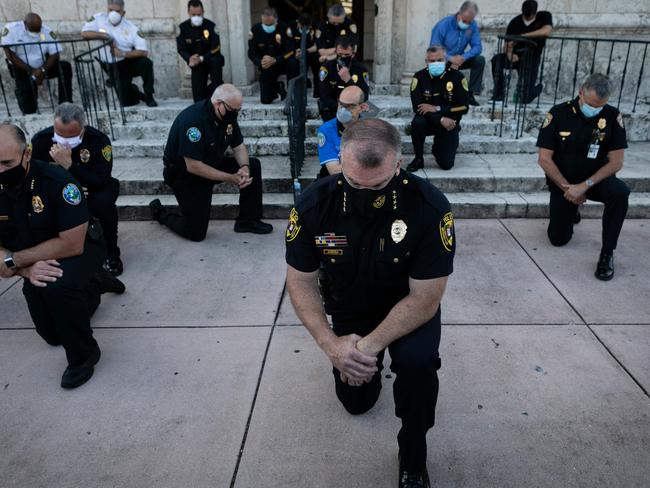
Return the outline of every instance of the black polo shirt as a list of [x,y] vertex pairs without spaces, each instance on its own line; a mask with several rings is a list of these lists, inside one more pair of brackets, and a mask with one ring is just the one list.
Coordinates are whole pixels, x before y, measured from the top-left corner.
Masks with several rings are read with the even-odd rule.
[[78,182],[65,170],[52,164],[32,159],[27,177],[22,187],[18,190],[7,190],[0,185],[0,242],[2,246],[14,252],[33,247],[43,242],[57,237],[61,233],[88,222],[89,216],[86,200]]
[[[91,192],[99,190],[106,186],[111,180],[111,175],[113,163],[112,148],[111,142],[107,135],[92,127],[86,126],[81,144],[73,149],[71,154],[72,164],[69,171],[80,184]],[[48,162],[53,162],[49,152],[54,143],[53,139],[54,131],[53,127],[49,127],[35,134],[32,140],[32,159]]]
[[469,94],[467,81],[460,70],[448,69],[440,76],[432,76],[426,68],[415,73],[411,83],[411,89],[410,93],[413,109],[416,114],[420,104],[428,104],[441,107],[439,111],[426,114],[426,119],[433,123],[439,124],[442,117],[448,117],[460,122],[462,116],[468,112]]
[[244,142],[238,123],[223,124],[216,117],[215,110],[209,98],[193,104],[182,111],[175,119],[170,130],[164,152],[164,161],[182,173],[187,173],[184,157],[200,161],[218,170],[227,147],[236,148]]
[[[530,25],[526,26],[523,20],[523,15],[521,14],[513,18],[508,25],[506,32],[506,35],[520,36],[540,29],[545,26],[553,26],[552,14],[547,11],[538,11],[534,20]],[[540,56],[545,45],[546,38],[541,37],[539,38],[529,38],[536,42],[537,46],[535,50],[535,55],[536,57]],[[527,47],[522,43],[515,44],[515,51]]]
[[326,306],[334,314],[354,314],[363,313],[376,318],[383,318],[393,306],[409,293],[409,278],[424,280],[448,276],[452,271],[456,243],[450,204],[442,193],[423,179],[403,171],[384,189],[377,192],[371,209],[372,215],[362,215],[349,200],[349,188],[342,174],[319,179],[307,189],[291,212],[286,233],[286,260],[289,265],[302,272],[313,272],[324,266],[328,278],[331,297]]
[[[615,150],[627,148],[626,134],[622,117],[617,108],[606,104],[597,116],[588,119],[581,112],[577,97],[576,99],[554,106],[546,116],[541,127],[537,142],[538,147],[554,151],[553,160],[564,177],[572,184],[581,183],[591,176],[608,162],[608,153]],[[593,150],[590,155],[590,149],[593,145]]]

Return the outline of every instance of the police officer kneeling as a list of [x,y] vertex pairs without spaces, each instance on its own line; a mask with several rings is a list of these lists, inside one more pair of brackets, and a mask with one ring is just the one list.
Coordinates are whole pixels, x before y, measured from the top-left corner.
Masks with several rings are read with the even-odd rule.
[[62,377],[61,387],[75,389],[90,378],[100,357],[100,350],[94,338],[90,324],[90,318],[99,305],[101,293],[108,291],[124,293],[124,285],[101,268],[105,252],[100,226],[88,225],[89,214],[84,195],[74,178],[60,167],[32,159],[31,150],[21,129],[13,125],[0,125],[0,278],[24,277],[23,293],[38,334],[50,345],[63,345],[69,363]]
[[548,237],[554,246],[566,245],[572,237],[574,224],[581,220],[577,209],[588,199],[604,203],[604,211],[602,219],[602,246],[595,274],[596,278],[606,281],[614,276],[614,264],[613,255],[627,211],[630,191],[626,184],[614,175],[623,168],[624,150],[627,146],[626,137],[622,116],[618,110],[607,103],[612,90],[611,81],[604,75],[596,73],[588,77],[583,84],[576,99],[553,107],[544,120],[536,143],[539,148],[539,163],[545,173],[550,193],[550,219],[548,227]]
[[[234,225],[235,232],[248,232],[263,234],[272,233],[272,225],[262,222],[262,186],[260,160],[249,157],[237,120],[243,99],[241,92],[232,84],[223,84],[215,90],[211,98],[194,104],[182,111],[175,120],[171,128],[165,149],[164,160],[164,180],[173,190],[180,208],[180,213],[164,208],[158,198],[150,202],[152,217],[181,236],[194,241],[201,241],[205,239],[209,222],[214,184],[225,182],[238,187],[240,192],[240,214]],[[232,148],[235,157],[224,157],[227,147]]]
[[[387,122],[375,118],[354,122],[343,133],[341,144],[342,173],[319,179],[306,190],[291,213],[286,233],[287,288],[298,316],[332,363],[337,397],[348,412],[354,415],[365,413],[376,403],[381,389],[382,361],[386,347],[390,351],[392,371],[396,374],[394,389],[397,416],[403,421],[398,435],[399,455],[399,487],[428,487],[426,433],[434,424],[438,390],[439,346],[441,330],[440,304],[453,263],[455,240],[450,204],[441,192],[424,180],[401,170],[401,140],[399,132]],[[321,263],[328,279],[324,308],[317,283]],[[332,316],[333,329],[328,323],[326,312]]]
[[122,274],[123,266],[118,245],[118,214],[116,203],[119,193],[119,181],[111,176],[113,162],[111,142],[107,135],[96,129],[87,125],[84,111],[81,106],[69,103],[65,103],[58,106],[55,111],[54,125],[39,132],[32,138],[33,156],[35,160],[49,162],[68,170],[87,192],[87,202],[91,215],[100,221],[103,231],[107,247],[106,269],[116,276]]
[[448,170],[453,167],[459,142],[460,122],[463,114],[468,113],[469,95],[467,81],[459,70],[448,68],[445,60],[446,52],[445,48],[441,46],[432,46],[427,49],[426,60],[427,68],[415,73],[411,83],[411,99],[415,115],[412,121],[411,134],[415,157],[407,167],[408,171],[416,171],[424,167],[423,153],[425,140],[427,135],[434,135],[432,150],[433,156],[441,169]]

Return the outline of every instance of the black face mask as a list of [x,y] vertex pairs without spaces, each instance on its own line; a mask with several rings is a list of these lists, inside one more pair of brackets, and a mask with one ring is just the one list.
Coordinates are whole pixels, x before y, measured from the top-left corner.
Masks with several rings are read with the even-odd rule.
[[351,210],[358,215],[366,217],[375,217],[382,211],[392,205],[392,191],[395,187],[396,177],[394,176],[385,187],[380,190],[364,189],[358,189],[353,187],[344,179],[345,205],[349,211]]
[[21,157],[21,161],[19,165],[10,169],[0,173],[0,183],[4,188],[9,189],[13,189],[19,187],[24,181],[26,177],[27,172],[22,164],[25,151],[24,149]]
[[349,68],[351,64],[352,60],[352,56],[339,56],[337,59],[337,63],[340,67],[344,67]]

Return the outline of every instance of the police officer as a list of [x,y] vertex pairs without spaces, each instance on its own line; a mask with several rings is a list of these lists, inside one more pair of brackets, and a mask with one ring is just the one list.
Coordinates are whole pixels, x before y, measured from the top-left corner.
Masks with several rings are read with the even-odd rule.
[[293,39],[282,25],[278,24],[277,14],[275,9],[268,7],[263,10],[260,23],[254,25],[249,33],[248,52],[249,59],[261,70],[259,82],[260,86],[260,99],[262,104],[271,104],[279,95],[283,101],[286,96],[286,89],[283,83],[278,81],[278,77],[282,74],[286,74],[288,80],[299,75],[299,65],[295,56],[296,52],[293,48]]
[[328,9],[327,16],[327,21],[320,23],[316,31],[316,42],[321,65],[329,61],[336,59],[336,41],[338,37],[352,36],[353,38],[357,33],[357,25],[347,18],[344,7],[340,4],[334,4]]
[[[14,44],[15,46],[4,48],[6,57],[11,63],[16,83],[16,96],[18,104],[23,114],[36,113],[38,108],[37,95],[38,88],[47,79],[58,78],[58,95],[59,103],[66,101],[72,101],[72,69],[69,62],[60,60],[60,47],[55,41],[56,35],[47,25],[43,25],[40,16],[34,13],[28,13],[23,22],[8,23],[2,32],[1,44]],[[23,44],[40,42],[44,44]]]
[[100,228],[88,227],[89,214],[83,192],[70,173],[57,166],[34,160],[23,131],[13,125],[0,125],[0,278],[24,277],[23,291],[36,331],[49,345],[63,345],[69,364],[62,376],[61,384],[62,388],[75,388],[90,379],[100,356],[100,350],[93,336],[90,319],[100,302],[101,293],[107,291],[124,292],[124,285],[104,271],[109,278],[108,285],[100,275],[104,251]]
[[[153,97],[154,91],[154,81],[153,62],[148,56],[147,44],[137,26],[125,18],[124,0],[107,0],[108,12],[97,13],[84,24],[81,35],[85,39],[92,39],[113,40],[112,50],[105,49],[100,52],[100,58],[111,80],[117,84],[117,92],[123,106],[133,106],[144,100],[147,106],[154,107],[158,105]],[[133,77],[142,77],[144,94],[140,91],[136,85],[132,83]],[[113,63],[117,70],[118,78],[114,79]]]
[[582,85],[577,99],[554,106],[544,120],[536,143],[539,148],[539,163],[545,173],[550,193],[550,219],[547,232],[551,243],[556,246],[562,246],[568,243],[572,237],[574,224],[580,221],[578,209],[587,199],[604,203],[602,239],[602,246],[595,274],[596,278],[606,281],[612,279],[614,272],[614,262],[613,255],[627,211],[630,190],[625,183],[617,178],[615,174],[623,168],[624,150],[627,146],[625,129],[621,113],[607,102],[612,90],[611,81],[604,75],[596,73],[588,77]]
[[123,271],[123,264],[120,257],[120,249],[117,244],[118,240],[118,216],[116,201],[119,195],[119,181],[111,176],[113,162],[111,142],[107,135],[92,127],[86,125],[86,118],[82,106],[65,103],[55,109],[54,125],[39,132],[32,138],[33,158],[40,161],[50,162],[69,171],[87,193],[87,202],[91,215],[99,220],[103,230],[107,251],[105,266],[108,271],[118,277]]
[[[399,487],[429,487],[426,465],[426,433],[434,425],[438,386],[440,327],[440,303],[453,263],[455,239],[449,203],[441,192],[424,180],[401,170],[401,136],[393,126],[379,119],[367,119],[351,124],[343,133],[341,149],[342,174],[319,179],[305,191],[290,215],[286,232],[287,288],[298,316],[333,364],[336,395],[347,411],[354,415],[365,413],[376,403],[381,389],[382,361],[386,347],[390,350],[391,368],[396,375],[394,386],[396,413],[403,423],[398,438],[400,466]],[[329,293],[323,306],[317,283],[320,263],[326,268]],[[329,326],[326,313],[331,315],[333,328]]]
[[367,68],[354,59],[356,48],[356,39],[352,36],[337,37],[336,46],[336,59],[327,62],[320,68],[319,75],[320,87],[319,112],[323,121],[327,121],[335,117],[340,93],[346,86],[358,86],[365,93],[365,102],[369,96],[368,73]]
[[[315,30],[312,26],[312,17],[307,13],[302,13],[298,19],[289,24],[287,31],[287,35],[293,39],[293,48],[296,53],[296,58],[300,61],[300,52],[302,37],[302,33],[303,27],[306,31],[306,60],[308,67],[312,70],[313,84],[313,97],[318,99],[320,90],[318,79],[318,74],[320,66],[318,53],[316,43]],[[307,79],[308,87],[311,80]]]
[[338,106],[336,117],[322,124],[317,131],[318,143],[318,152],[320,167],[320,172],[319,177],[328,176],[332,174],[337,174],[341,172],[340,156],[340,147],[341,137],[346,127],[355,121],[359,120],[361,113],[368,109],[368,104],[364,103],[365,96],[362,90],[356,86],[350,86],[343,89],[339,97]]
[[439,167],[447,171],[453,167],[459,142],[460,123],[462,116],[468,112],[469,98],[467,81],[459,70],[449,68],[445,60],[445,48],[441,46],[432,46],[427,49],[426,58],[427,67],[415,73],[411,83],[411,101],[415,113],[411,126],[411,135],[415,156],[407,168],[411,172],[424,168],[424,144],[427,135],[434,135],[432,153]]
[[[164,208],[158,198],[150,203],[153,218],[179,235],[193,241],[205,240],[210,217],[213,187],[215,183],[226,182],[238,188],[240,193],[240,214],[234,225],[234,231],[266,234],[272,232],[272,226],[261,221],[262,213],[262,185],[260,160],[249,157],[237,120],[243,99],[240,91],[231,84],[223,84],[215,90],[211,98],[194,104],[182,111],[175,120],[171,128],[165,149],[164,160],[164,180],[173,190],[180,208],[180,213]],[[235,157],[224,157],[227,147],[231,147]]]
[[[224,65],[224,58],[221,52],[220,38],[214,23],[204,17],[203,3],[199,0],[189,0],[188,5],[188,14],[190,18],[179,25],[180,33],[176,39],[178,52],[191,69],[192,94],[194,102],[205,99],[211,95],[215,88],[223,83],[222,74],[222,69]],[[208,76],[211,80],[211,84],[207,86]]]

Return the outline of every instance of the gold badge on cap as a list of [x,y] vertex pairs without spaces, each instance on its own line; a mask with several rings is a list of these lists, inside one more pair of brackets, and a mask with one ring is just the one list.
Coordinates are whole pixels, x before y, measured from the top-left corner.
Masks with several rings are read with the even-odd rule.
[[606,119],[604,118],[600,118],[598,121],[597,125],[600,130],[605,129],[606,125]]
[[81,149],[79,155],[80,155],[80,159],[82,163],[88,163],[88,162],[90,159],[90,151],[87,149]]
[[209,30],[206,29],[203,31],[203,35],[205,39],[209,39],[210,33],[209,34]]
[[33,211],[38,214],[42,213],[44,209],[44,205],[42,199],[38,196],[33,196],[32,201]]
[[446,90],[449,92],[453,91],[454,86],[453,83],[454,82],[448,81],[446,85]]
[[392,223],[391,230],[391,237],[394,243],[398,243],[402,241],[405,237],[407,232],[407,225],[401,220],[396,220]]

